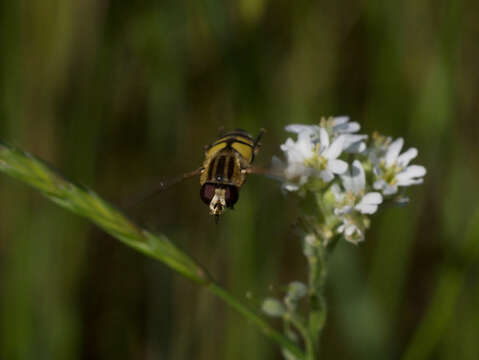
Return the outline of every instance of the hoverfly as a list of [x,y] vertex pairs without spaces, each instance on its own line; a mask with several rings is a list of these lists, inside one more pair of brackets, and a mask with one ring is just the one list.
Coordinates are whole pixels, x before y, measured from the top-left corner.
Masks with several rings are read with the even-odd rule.
[[260,140],[264,132],[263,128],[254,139],[250,134],[243,130],[238,129],[219,136],[214,142],[205,148],[205,158],[203,165],[200,169],[200,197],[205,204],[209,205],[210,213],[215,216],[216,223],[220,215],[224,212],[225,208],[233,208],[239,197],[239,190],[246,180],[247,176],[251,171],[251,165],[260,147]]
[[147,196],[141,199],[149,197],[179,182],[197,175],[200,175],[200,198],[205,204],[209,206],[210,214],[215,216],[215,222],[217,223],[220,215],[228,208],[232,210],[239,197],[239,191],[245,182],[248,174],[260,171],[255,171],[251,166],[255,156],[258,152],[260,148],[260,141],[265,129],[261,129],[259,133],[255,138],[244,130],[238,129],[233,131],[220,134],[210,145],[205,146],[205,158],[201,167],[193,171],[169,180],[160,182],[159,187]]

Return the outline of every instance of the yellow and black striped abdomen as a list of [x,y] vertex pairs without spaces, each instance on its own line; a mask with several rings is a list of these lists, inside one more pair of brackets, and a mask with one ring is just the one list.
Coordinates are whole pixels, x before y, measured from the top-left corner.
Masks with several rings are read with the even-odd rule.
[[225,150],[232,150],[238,153],[244,160],[247,164],[251,164],[254,158],[255,141],[251,135],[244,131],[240,130],[236,130],[225,134],[220,137],[207,149],[206,154],[206,159],[216,156],[220,151]]
[[201,175],[200,181],[201,185],[208,182],[209,183],[232,185],[239,187],[244,183],[246,177],[244,173],[241,172],[242,168],[241,160],[238,153],[231,149],[226,149],[218,152],[212,157],[206,159],[204,163],[204,170]]

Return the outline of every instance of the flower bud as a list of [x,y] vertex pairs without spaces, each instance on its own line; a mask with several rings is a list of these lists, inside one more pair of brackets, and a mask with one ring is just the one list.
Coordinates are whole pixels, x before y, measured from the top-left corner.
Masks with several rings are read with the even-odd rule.
[[262,305],[262,311],[268,315],[272,317],[282,317],[286,312],[286,310],[284,306],[281,302],[276,299],[272,298],[268,298],[266,299],[265,299]]

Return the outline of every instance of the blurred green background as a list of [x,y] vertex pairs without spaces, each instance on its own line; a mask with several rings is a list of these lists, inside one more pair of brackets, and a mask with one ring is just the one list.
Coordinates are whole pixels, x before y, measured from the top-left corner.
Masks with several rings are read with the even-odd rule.
[[[332,257],[328,287],[329,316],[321,344],[323,359],[479,359],[479,207],[478,197],[479,75],[479,1],[296,1],[274,0],[202,1],[146,0],[132,2],[87,0],[1,1],[0,6],[0,138],[44,158],[70,178],[89,186],[121,208],[160,179],[195,169],[203,159],[203,147],[216,136],[218,127],[243,128],[254,134],[262,127],[267,129],[257,163],[266,166],[287,136],[282,127],[290,123],[316,123],[322,115],[350,115],[368,133],[375,131],[406,139],[406,146],[419,148],[418,162],[429,169],[424,185],[410,190],[412,201],[408,207],[383,209],[376,217],[364,243],[357,247],[343,242]],[[29,188],[0,176],[0,359],[281,359],[279,351],[251,325],[212,296],[161,265],[120,244],[85,221],[48,202]],[[250,176],[235,210],[227,213],[216,227],[200,197],[198,179],[187,181],[127,211],[129,215],[150,229],[163,232],[201,262],[233,293],[259,303],[263,297],[281,294],[281,287],[291,280],[304,279],[306,267],[293,225],[298,213],[296,200],[282,195],[278,185],[268,179]]]

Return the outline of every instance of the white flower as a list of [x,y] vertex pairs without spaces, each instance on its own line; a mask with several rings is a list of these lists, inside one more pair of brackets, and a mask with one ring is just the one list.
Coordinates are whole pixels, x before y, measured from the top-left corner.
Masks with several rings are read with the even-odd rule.
[[365,172],[360,161],[355,160],[352,165],[349,172],[341,175],[342,182],[345,192],[342,193],[336,184],[332,186],[332,191],[335,197],[338,206],[335,209],[335,214],[340,215],[350,213],[355,210],[363,214],[373,214],[377,211],[378,205],[382,203],[382,195],[378,192],[373,192],[365,193],[366,183],[366,179]]
[[394,194],[398,191],[398,187],[403,187],[423,183],[423,178],[426,173],[425,167],[417,165],[409,165],[410,161],[416,157],[418,153],[417,148],[411,148],[402,154],[400,154],[404,142],[403,138],[399,138],[388,146],[384,155],[379,157],[373,153],[371,159],[375,165],[374,170],[377,179],[373,185],[375,190],[381,190],[384,195],[390,195]]
[[342,234],[346,240],[354,244],[358,244],[360,242],[364,241],[364,231],[354,222],[348,217],[342,218],[343,222],[338,228],[337,231]]
[[324,182],[329,182],[333,179],[335,174],[341,174],[345,172],[348,166],[345,161],[338,159],[343,150],[343,145],[345,140],[345,136],[340,136],[330,141],[330,137],[325,129],[319,126],[311,126],[295,124],[285,127],[288,132],[298,133],[298,138],[296,142],[289,137],[285,143],[281,145],[281,150],[286,154],[287,166],[285,170],[285,174],[288,180],[299,179],[298,184],[291,183],[284,186],[288,191],[296,190],[302,185],[307,182],[309,177],[314,175],[320,177]]
[[[299,182],[299,186],[303,185],[307,180],[311,173],[311,169],[308,169],[305,164],[306,160],[312,158],[314,154],[314,148],[315,146],[311,140],[311,138],[307,131],[303,131],[298,134],[298,139],[296,142],[289,138],[287,139],[285,143],[280,146],[281,149],[286,155],[287,166],[285,170],[286,179],[292,179],[299,178]],[[292,184],[286,184],[285,187],[288,191],[298,190],[298,185]]]
[[338,117],[332,117],[328,119],[322,119],[321,125],[331,134],[337,136],[344,135],[344,142],[343,146],[345,152],[350,153],[360,153],[366,151],[366,145],[364,141],[368,136],[366,135],[354,134],[360,130],[360,125],[356,122],[349,122],[349,117],[345,116],[340,116]]
[[289,132],[298,134],[298,136],[301,134],[305,134],[309,136],[311,140],[312,141],[316,142],[319,136],[319,132],[320,126],[316,125],[291,124],[291,125],[286,125],[285,130]]
[[363,153],[366,149],[366,143],[363,141],[366,140],[368,136],[367,135],[351,134],[345,134],[344,137],[345,137],[344,150],[345,152],[350,153]]
[[355,122],[349,122],[349,117],[347,116],[338,116],[340,117],[335,117],[328,119],[332,127],[333,132],[340,133],[338,134],[354,133],[360,130],[360,126],[359,123]]
[[312,166],[316,165],[320,169],[319,175],[325,182],[329,182],[334,179],[334,174],[342,174],[347,170],[348,164],[344,161],[338,159],[343,150],[345,138],[344,136],[340,136],[337,138],[330,144],[330,139],[328,133],[324,128],[319,128],[320,141],[316,147],[317,155],[308,161]]
[[360,202],[356,204],[355,209],[361,213],[364,214],[373,214],[377,211],[378,205],[382,203],[382,196],[380,193],[376,192],[370,192],[363,196]]

